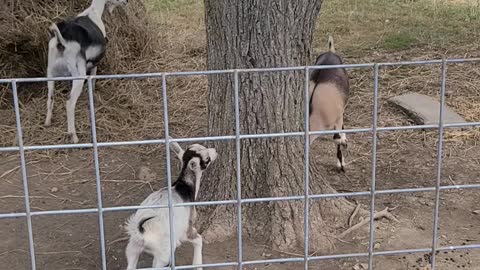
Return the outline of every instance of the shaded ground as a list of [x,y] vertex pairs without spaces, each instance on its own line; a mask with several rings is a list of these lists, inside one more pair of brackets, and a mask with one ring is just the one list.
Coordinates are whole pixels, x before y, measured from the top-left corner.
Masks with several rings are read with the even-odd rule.
[[[335,33],[337,50],[344,55],[347,63],[428,59],[446,57],[479,57],[478,26],[473,13],[453,8],[439,9],[436,18],[427,10],[420,9],[420,1],[395,1],[392,5],[379,1],[367,0],[362,5],[350,0],[348,6],[336,1],[326,2],[319,24],[317,51],[323,50],[326,31]],[[32,211],[97,207],[92,150],[27,152],[27,158]],[[33,225],[38,269],[101,269],[97,214],[75,215],[33,217]],[[150,192],[165,185],[165,155],[163,146],[117,147],[100,150],[102,190],[105,207],[139,204]],[[399,131],[379,133],[376,183],[378,190],[434,186],[436,178],[436,148],[438,136],[437,131]],[[375,240],[378,251],[430,247],[432,239],[434,192],[376,195],[376,208],[397,207],[393,213],[401,222],[397,224],[381,220],[375,223]],[[161,99],[157,88],[153,87],[149,102],[137,102],[144,106],[132,107],[125,100],[131,97],[102,93],[101,88],[110,82],[98,83],[97,114],[100,141],[155,138],[163,134],[161,108]],[[204,70],[205,55],[201,5],[192,1],[179,1],[185,4],[181,9],[169,1],[158,1],[159,21],[171,31],[165,33],[168,52],[160,65],[165,70],[191,69]],[[321,171],[337,190],[344,192],[369,190],[371,177],[371,134],[355,134],[349,136],[348,172],[339,175],[334,169],[335,159],[333,145],[329,137],[315,143],[312,154]],[[382,69],[380,75],[379,126],[398,126],[411,124],[407,117],[387,103],[387,99],[397,94],[413,91],[437,97],[440,89],[440,66],[402,67]],[[479,209],[480,194],[478,190],[457,190],[441,192],[439,242],[442,246],[480,243],[480,216],[472,212]],[[206,130],[206,77],[172,79],[169,83],[169,111],[173,133],[177,137],[203,136]],[[441,185],[480,184],[480,128],[472,129],[450,129],[446,130]],[[448,66],[447,103],[469,121],[480,121],[480,66],[471,64]],[[22,113],[26,144],[52,144],[60,142],[65,128],[63,106],[57,106],[55,125],[50,129],[42,128],[44,96],[31,98],[25,94],[22,98]],[[3,269],[29,269],[25,219],[0,219],[0,264]],[[352,93],[346,115],[346,128],[372,126],[373,88],[372,71],[351,71]],[[0,154],[0,213],[24,211],[23,193],[17,154]],[[108,269],[124,269],[126,264],[123,253],[126,243],[121,227],[130,212],[107,212],[105,216],[105,227]],[[480,249],[437,254],[438,269],[480,269]],[[375,269],[419,269],[425,262],[423,253],[409,255],[375,257]],[[237,242],[234,238],[231,242],[204,245],[204,263],[216,263],[237,260]],[[338,242],[333,254],[364,252],[368,251],[368,225]],[[252,260],[302,256],[274,251],[253,239],[244,239],[243,260]],[[0,116],[3,145],[13,145],[15,128],[10,107],[6,106]],[[342,260],[315,261],[310,263],[310,269],[350,269],[358,263],[367,262],[364,258]],[[81,141],[89,141],[87,98],[83,94],[78,105]],[[276,264],[271,265],[246,266],[245,269],[301,269],[304,264]],[[178,264],[189,264],[192,256],[190,247],[186,245],[177,252]],[[129,112],[129,119],[109,117],[117,111],[121,113]],[[356,198],[358,203],[369,206],[369,197]],[[140,265],[148,267],[151,259],[145,255]],[[348,228],[347,224],[339,224],[339,233]],[[127,135],[122,133],[125,128],[133,130]],[[449,16],[450,20],[442,20],[440,15]]]

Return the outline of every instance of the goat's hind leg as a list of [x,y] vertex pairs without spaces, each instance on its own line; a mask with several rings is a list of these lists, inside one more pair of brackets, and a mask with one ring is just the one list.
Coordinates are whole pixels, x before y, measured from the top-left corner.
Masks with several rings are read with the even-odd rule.
[[[84,80],[72,80],[72,88],[71,92],[70,97],[66,104],[67,115],[68,135],[70,143],[78,143],[79,140],[76,133],[75,122],[75,110],[77,101],[83,89]],[[86,67],[84,62],[80,62],[76,64],[77,70],[73,71],[71,67],[72,76],[86,76]]]
[[75,109],[77,101],[83,89],[84,81],[85,80],[74,80],[72,83],[72,88],[69,100],[68,100],[66,105],[67,115],[67,121],[68,129],[67,129],[69,140],[72,143],[78,143],[79,139],[76,133],[75,122]]
[[[333,137],[335,144],[337,148],[337,169],[343,172],[345,172],[345,167],[346,165],[344,157],[344,152],[343,154],[342,150],[346,150],[348,145],[347,142],[346,134],[342,132],[338,133],[335,133]],[[341,127],[342,131],[344,129],[343,120],[342,118],[341,120],[337,122],[337,124],[334,129],[337,129],[337,127]]]
[[129,241],[125,253],[126,253],[127,263],[128,263],[127,270],[131,270],[136,269],[138,262],[140,254],[142,253],[144,249],[143,245],[138,244],[133,241]]
[[[154,259],[153,258],[152,268],[159,268],[166,267],[170,265],[170,246],[169,241],[158,241],[160,242],[156,242],[149,244],[150,249],[150,253],[153,255]],[[176,248],[174,245],[174,249]]]
[[152,268],[159,268],[166,267],[170,265],[170,252],[168,252],[170,247],[168,245],[168,251],[166,250],[158,250],[153,252],[154,260],[153,258]]
[[[53,98],[54,93],[55,89],[55,81],[48,81],[47,83],[48,87],[47,106],[47,113],[45,121],[45,126],[49,126],[51,125],[51,121],[53,108],[54,103]],[[52,78],[53,77],[53,73],[51,70],[52,68],[49,63],[49,65],[47,68],[47,76],[48,78]]]

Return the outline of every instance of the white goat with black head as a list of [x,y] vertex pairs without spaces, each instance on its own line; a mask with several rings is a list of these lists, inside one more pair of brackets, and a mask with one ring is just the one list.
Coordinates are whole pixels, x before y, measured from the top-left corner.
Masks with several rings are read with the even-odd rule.
[[[75,17],[59,23],[55,23],[50,26],[51,36],[49,43],[47,77],[68,76],[75,76],[96,75],[97,69],[97,65],[105,54],[107,40],[106,35],[105,26],[102,20],[102,16],[107,2],[109,6],[111,12],[117,5],[126,5],[129,0],[93,0],[90,6]],[[77,143],[78,139],[75,127],[75,109],[76,103],[82,91],[84,82],[83,80],[74,80],[72,83],[72,88],[69,99],[66,104],[68,131],[69,142]],[[45,124],[47,126],[51,125],[51,121],[53,106],[53,96],[55,88],[55,81],[48,81],[47,113]]]
[[[317,69],[312,72],[310,78],[309,99],[310,107],[310,131],[333,130],[337,130],[344,129],[343,117],[349,94],[349,82],[347,73],[344,68],[334,68],[332,69]],[[329,35],[328,44],[329,51],[321,54],[316,60],[315,65],[340,65],[343,63],[341,58],[335,52],[333,38]],[[347,148],[347,139],[345,133],[335,133],[333,138],[337,148],[337,168],[343,172],[345,169],[345,162],[342,150]],[[319,135],[312,135],[310,138],[310,145],[316,139]]]
[[[170,263],[170,242],[169,219],[168,208],[156,208],[152,209],[140,209],[127,220],[126,228],[130,237],[129,242],[126,248],[126,255],[128,264],[127,269],[131,270],[136,268],[140,254],[144,251],[154,256],[152,267],[154,268],[167,267]],[[176,143],[172,143],[172,149],[175,151],[178,158],[182,163],[182,168],[177,180],[172,185],[172,203],[176,204],[196,201],[197,197],[202,175],[207,168],[217,157],[217,151],[213,148],[207,148],[201,145],[197,144],[190,145],[185,151]],[[183,242],[187,241],[192,243],[194,248],[193,265],[202,265],[202,247],[203,243],[202,238],[193,225],[196,218],[196,212],[195,207],[187,207],[173,207],[173,214],[174,242],[173,252]],[[159,205],[168,205],[168,191],[166,187],[149,195],[141,204],[142,206]]]

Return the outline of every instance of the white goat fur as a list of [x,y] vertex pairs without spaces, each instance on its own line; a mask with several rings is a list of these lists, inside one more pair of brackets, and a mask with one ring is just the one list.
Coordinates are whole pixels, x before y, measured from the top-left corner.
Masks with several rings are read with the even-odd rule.
[[[168,208],[156,208],[152,209],[140,209],[128,219],[126,226],[126,230],[130,237],[126,250],[126,255],[128,264],[127,270],[136,269],[140,254],[144,251],[154,256],[152,267],[156,268],[168,266],[170,262],[170,242],[169,219]],[[191,201],[196,199],[203,171],[216,159],[217,154],[215,149],[209,148],[196,144],[190,145],[185,152],[178,144],[173,143],[172,148],[176,153],[179,160],[182,161],[182,171],[178,179],[172,186],[172,204],[184,203],[190,201],[176,189],[178,183],[186,184],[191,190],[193,197]],[[174,207],[173,217],[174,239],[174,253],[176,248],[180,246],[182,242],[191,242],[194,248],[193,265],[202,265],[202,238],[193,226],[196,216],[195,207]],[[149,195],[141,204],[142,206],[157,205],[168,205],[168,191],[166,187]]]
[[[54,34],[49,42],[47,76],[48,78],[59,76],[86,76],[88,72],[91,75],[96,75],[97,70],[96,63],[102,58],[105,51],[106,44],[105,37],[106,37],[105,26],[101,18],[105,8],[106,3],[108,3],[110,12],[117,6],[126,4],[129,0],[93,0],[91,5],[85,10],[72,19],[68,20],[62,23],[85,30],[80,33],[67,33],[63,32],[63,35],[67,34],[71,36],[77,34],[84,37],[86,35],[88,40],[75,40],[64,38],[60,29],[55,23],[50,26],[50,31]],[[84,82],[83,80],[74,80],[72,83],[72,88],[69,99],[66,105],[69,142],[77,143],[78,139],[75,127],[75,111],[76,103],[82,91]],[[55,88],[55,81],[48,81],[47,115],[46,116],[45,125],[49,126],[51,122],[53,106],[53,96]],[[81,18],[89,18],[89,24],[85,29],[75,20]],[[92,38],[104,37],[101,42],[93,43],[88,42]]]

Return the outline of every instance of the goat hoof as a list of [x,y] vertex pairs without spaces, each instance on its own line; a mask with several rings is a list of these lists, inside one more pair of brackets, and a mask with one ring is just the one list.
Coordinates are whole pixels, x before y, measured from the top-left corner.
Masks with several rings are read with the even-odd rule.
[[51,121],[45,121],[44,124],[45,127],[49,127],[51,125]]
[[67,136],[67,142],[70,143],[76,144],[80,141],[79,140],[76,134],[70,133],[68,133]]
[[337,165],[336,167],[338,172],[342,172],[345,173],[345,164],[343,164],[339,161],[337,161]]

